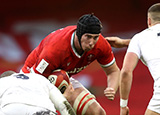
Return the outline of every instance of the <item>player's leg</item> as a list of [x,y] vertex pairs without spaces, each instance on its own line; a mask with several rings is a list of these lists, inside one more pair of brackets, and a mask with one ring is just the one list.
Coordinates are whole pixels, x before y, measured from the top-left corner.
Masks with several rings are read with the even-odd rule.
[[86,115],[106,115],[106,113],[104,109],[99,105],[99,102],[98,104],[96,100],[91,106],[89,106],[86,112]]
[[145,113],[145,115],[160,115],[160,114],[148,109],[147,109]]
[[69,94],[67,100],[68,98],[68,100],[75,110],[77,114],[78,115],[106,115],[105,111],[104,110],[96,100],[94,95],[92,94],[76,80],[74,79],[72,79],[70,80],[75,90],[74,91],[70,96]]

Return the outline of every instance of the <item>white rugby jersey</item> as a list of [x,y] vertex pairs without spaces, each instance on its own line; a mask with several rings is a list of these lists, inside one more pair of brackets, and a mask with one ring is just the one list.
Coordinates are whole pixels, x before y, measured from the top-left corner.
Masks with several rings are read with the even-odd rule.
[[0,79],[0,106],[2,107],[10,103],[22,103],[40,107],[48,109],[54,112],[56,111],[54,105],[50,99],[50,90],[56,87],[50,83],[46,78],[40,75],[31,73],[27,74],[22,74],[18,73],[14,74],[13,74],[10,76],[5,77]]
[[160,24],[157,24],[149,28],[144,30],[141,32],[137,34],[132,38],[128,48],[127,51],[127,52],[131,52],[135,53],[148,68],[155,82],[154,86],[155,85],[158,85],[159,89],[160,87]]

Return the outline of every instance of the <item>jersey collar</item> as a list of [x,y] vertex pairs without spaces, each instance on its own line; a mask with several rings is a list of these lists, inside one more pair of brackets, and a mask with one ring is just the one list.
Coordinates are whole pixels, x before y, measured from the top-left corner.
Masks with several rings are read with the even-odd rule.
[[75,55],[79,58],[81,58],[81,56],[77,53],[75,48],[74,45],[74,37],[75,39],[74,35],[75,37],[75,32],[73,32],[71,38],[71,47]]

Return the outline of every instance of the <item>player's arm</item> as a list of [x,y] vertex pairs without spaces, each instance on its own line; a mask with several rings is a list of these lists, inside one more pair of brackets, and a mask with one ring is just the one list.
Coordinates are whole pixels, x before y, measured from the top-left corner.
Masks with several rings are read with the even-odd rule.
[[26,59],[24,64],[21,70],[19,70],[23,73],[30,73],[31,71],[30,70],[32,66],[36,63],[37,57],[37,48],[36,48],[28,55],[27,59]]
[[139,59],[138,60],[138,56],[134,53],[130,52],[128,52],[125,56],[122,69],[121,68],[120,79],[120,101],[121,111],[121,115],[128,115],[129,110],[127,106],[129,95],[131,87],[132,81],[132,73],[137,64]]
[[59,88],[56,88],[53,84],[53,87],[50,92],[50,98],[51,100],[54,104],[56,108],[61,114],[62,115],[76,115],[75,111],[74,110],[71,106],[70,104],[58,89]]
[[74,89],[71,83],[70,83],[63,94],[64,97],[68,100],[73,100],[69,98],[72,98],[71,94],[72,95],[73,95]]
[[128,47],[129,44],[131,39],[124,39],[117,37],[105,37],[105,39],[109,42],[111,46],[117,48]]
[[103,67],[104,70],[107,76],[107,82],[108,86],[107,87],[104,91],[105,96],[110,100],[114,100],[114,97],[118,88],[119,83],[119,79],[120,71],[115,61],[111,66],[107,67]]
[[60,60],[62,59],[58,58],[59,57],[57,56],[62,57],[58,55],[60,54],[57,54],[57,52],[54,47],[53,48],[50,44],[49,46],[44,47],[37,59],[35,65],[33,67],[33,71],[30,71],[34,73],[34,72],[42,75],[46,77],[48,77],[54,70],[58,68],[60,64]]

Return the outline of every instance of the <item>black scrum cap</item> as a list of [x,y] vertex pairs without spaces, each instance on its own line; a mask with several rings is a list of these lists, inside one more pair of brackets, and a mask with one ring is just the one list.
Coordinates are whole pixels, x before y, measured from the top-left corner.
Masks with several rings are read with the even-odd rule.
[[102,27],[101,21],[95,16],[92,14],[88,14],[81,16],[78,21],[77,26],[76,34],[78,37],[78,39],[81,47],[81,38],[83,34],[88,33],[93,34],[97,34],[101,33]]

